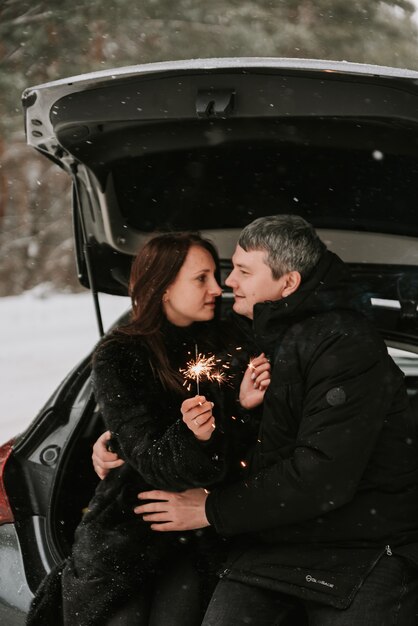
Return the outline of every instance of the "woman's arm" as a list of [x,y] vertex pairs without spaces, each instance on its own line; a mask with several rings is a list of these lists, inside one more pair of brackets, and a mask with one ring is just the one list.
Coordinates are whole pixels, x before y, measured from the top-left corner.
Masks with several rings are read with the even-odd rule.
[[[178,408],[173,408],[175,400],[154,378],[146,350],[137,342],[114,341],[101,346],[94,358],[93,373],[93,382],[96,399],[101,409],[107,427],[117,439],[119,456],[130,464],[151,484],[158,488],[179,490],[194,486],[205,486],[219,482],[225,474],[225,459],[222,436],[215,431],[209,443],[201,443],[183,421],[180,410],[180,399],[178,399]],[[178,417],[171,415],[172,410],[178,412]]]

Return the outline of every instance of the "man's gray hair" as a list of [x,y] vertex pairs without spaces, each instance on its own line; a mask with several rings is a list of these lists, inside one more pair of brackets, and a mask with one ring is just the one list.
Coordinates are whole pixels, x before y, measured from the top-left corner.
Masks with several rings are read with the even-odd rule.
[[296,215],[275,215],[257,218],[242,230],[238,240],[238,245],[246,251],[255,250],[265,250],[267,254],[265,261],[270,268],[274,279],[278,279],[284,274],[290,271],[297,271],[301,274],[302,279],[306,277],[318,262],[326,248],[325,244],[321,240],[312,226],[301,217]]

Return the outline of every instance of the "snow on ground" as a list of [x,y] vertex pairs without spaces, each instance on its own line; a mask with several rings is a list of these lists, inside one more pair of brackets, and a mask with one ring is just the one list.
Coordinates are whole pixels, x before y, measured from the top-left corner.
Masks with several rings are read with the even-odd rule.
[[[51,292],[46,285],[38,287],[20,296],[0,298],[0,445],[23,430],[32,421],[63,378],[88,353],[99,338],[93,302],[90,292],[79,294],[59,294]],[[101,294],[100,299],[104,328],[109,328],[119,315],[129,308],[129,299]]]

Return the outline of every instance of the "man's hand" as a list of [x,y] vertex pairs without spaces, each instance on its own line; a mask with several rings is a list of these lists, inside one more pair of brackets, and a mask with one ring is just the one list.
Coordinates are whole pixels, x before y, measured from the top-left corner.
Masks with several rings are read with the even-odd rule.
[[181,406],[182,417],[183,421],[199,441],[208,441],[211,437],[215,428],[215,419],[212,413],[213,403],[205,400],[207,399],[203,396],[194,396],[196,397],[186,399]]
[[154,502],[149,502],[135,507],[134,512],[143,516],[144,521],[151,522],[151,529],[159,532],[191,530],[202,528],[210,525],[205,514],[205,504],[208,493],[204,488],[194,488],[179,493],[175,493],[159,490],[155,490],[139,493],[138,500],[154,500]]
[[118,467],[124,464],[124,460],[120,459],[117,454],[109,451],[106,446],[107,442],[111,439],[111,431],[106,431],[99,437],[93,446],[92,460],[94,469],[100,479],[104,479],[111,469]]
[[241,406],[246,409],[253,409],[262,403],[266,389],[270,383],[271,373],[271,367],[269,362],[264,353],[261,353],[258,357],[251,359],[241,383],[239,399]]

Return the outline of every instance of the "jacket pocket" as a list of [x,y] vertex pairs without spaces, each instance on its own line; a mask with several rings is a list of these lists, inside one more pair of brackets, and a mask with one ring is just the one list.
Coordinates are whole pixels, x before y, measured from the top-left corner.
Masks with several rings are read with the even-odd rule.
[[375,548],[330,548],[318,546],[287,545],[279,546],[270,544],[254,547],[240,553],[220,575],[223,577],[250,585],[284,593],[308,601],[313,601],[343,609],[349,606],[366,577],[383,555],[388,554],[387,547]]

